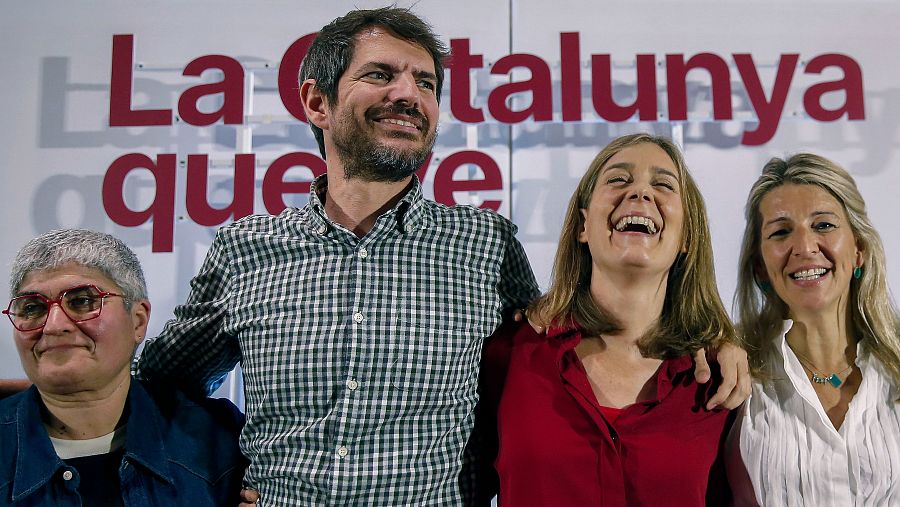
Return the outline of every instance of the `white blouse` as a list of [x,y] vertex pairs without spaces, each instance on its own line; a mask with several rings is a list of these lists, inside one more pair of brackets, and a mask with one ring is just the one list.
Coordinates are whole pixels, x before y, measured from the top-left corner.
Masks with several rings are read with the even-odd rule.
[[881,363],[859,346],[856,362],[862,373],[862,381],[858,391],[851,401],[840,430],[836,430],[827,416],[800,362],[788,345],[784,336],[793,324],[789,319],[769,359],[772,375],[770,380],[753,383],[751,396],[742,408],[728,439],[726,462],[735,505],[842,507],[851,506],[900,506],[900,403],[894,403],[900,396],[900,388],[894,384]]

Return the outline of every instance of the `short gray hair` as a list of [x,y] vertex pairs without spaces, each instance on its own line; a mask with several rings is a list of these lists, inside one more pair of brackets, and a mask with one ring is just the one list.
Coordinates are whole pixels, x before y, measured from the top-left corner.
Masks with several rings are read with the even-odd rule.
[[10,281],[10,297],[16,297],[25,277],[34,272],[51,270],[70,263],[98,270],[115,282],[121,290],[128,308],[136,301],[148,298],[145,279],[139,260],[132,250],[120,240],[108,234],[84,229],[61,229],[45,233],[27,242],[18,252],[11,268]]

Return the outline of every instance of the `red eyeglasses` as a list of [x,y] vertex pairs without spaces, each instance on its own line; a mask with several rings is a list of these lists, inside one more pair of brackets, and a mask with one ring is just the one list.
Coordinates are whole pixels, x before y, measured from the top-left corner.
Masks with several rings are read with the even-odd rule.
[[26,294],[12,299],[7,308],[1,312],[7,315],[14,327],[20,331],[32,331],[40,329],[45,326],[52,305],[57,304],[71,321],[78,323],[94,319],[100,316],[105,298],[115,296],[125,298],[120,294],[103,291],[90,284],[70,288],[62,291],[56,299],[50,299],[40,294]]

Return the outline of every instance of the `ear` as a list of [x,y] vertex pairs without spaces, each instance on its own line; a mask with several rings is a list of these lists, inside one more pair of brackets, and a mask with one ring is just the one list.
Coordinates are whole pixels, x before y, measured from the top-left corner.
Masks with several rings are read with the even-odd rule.
[[300,85],[300,96],[307,118],[307,120],[323,130],[327,130],[328,126],[328,116],[329,112],[325,97],[316,85],[315,79],[307,79]]
[[588,243],[588,238],[586,229],[587,223],[587,210],[580,207],[579,211],[582,217],[581,225],[577,238],[580,243]]
[[148,327],[151,309],[151,306],[148,300],[145,299],[136,301],[132,304],[131,313],[134,329],[134,341],[136,345],[141,343],[146,336]]
[[864,263],[865,257],[865,251],[860,245],[857,240],[856,247],[856,258],[855,267],[862,267]]

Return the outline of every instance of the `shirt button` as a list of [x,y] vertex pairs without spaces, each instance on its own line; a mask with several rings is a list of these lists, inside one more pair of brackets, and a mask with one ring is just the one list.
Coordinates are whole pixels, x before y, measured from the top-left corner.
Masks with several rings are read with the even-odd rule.
[[358,313],[358,312],[353,315],[354,322],[360,323],[362,322],[364,318],[362,313]]
[[340,457],[344,457],[348,455],[349,451],[348,450],[345,446],[340,446],[337,451],[337,453]]
[[356,390],[359,386],[359,382],[354,379],[349,379],[346,383],[347,388],[352,391],[352,390]]
[[358,252],[358,254],[357,254],[360,259],[364,259],[368,257],[368,253],[366,249],[365,248],[361,248]]
[[415,228],[413,224],[406,224],[404,227],[407,233],[408,232],[412,232]]
[[68,481],[72,479],[73,477],[73,473],[69,470],[65,470],[62,475],[63,479],[66,481]]
[[327,226],[323,224],[318,227],[316,231],[318,234],[323,235],[327,232]]

